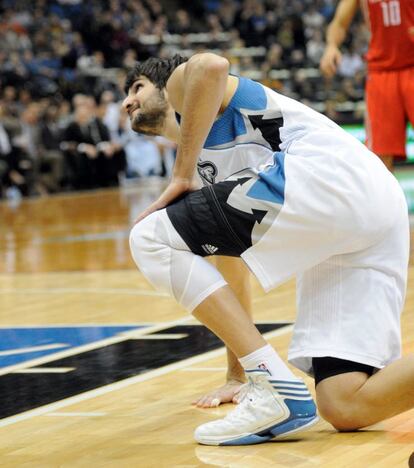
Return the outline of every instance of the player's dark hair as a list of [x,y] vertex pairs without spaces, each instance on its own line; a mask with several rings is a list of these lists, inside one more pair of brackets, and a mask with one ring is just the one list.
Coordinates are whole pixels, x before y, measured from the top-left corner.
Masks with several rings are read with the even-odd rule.
[[126,80],[124,90],[127,95],[129,89],[139,76],[144,76],[150,80],[157,88],[162,89],[165,87],[168,80],[173,71],[181,64],[187,61],[187,59],[177,54],[169,59],[154,58],[152,57],[142,62],[137,62],[133,69],[129,70]]

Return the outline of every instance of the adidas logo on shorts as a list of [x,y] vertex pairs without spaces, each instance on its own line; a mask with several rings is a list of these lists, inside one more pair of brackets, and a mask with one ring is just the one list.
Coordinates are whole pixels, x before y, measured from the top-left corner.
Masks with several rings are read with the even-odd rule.
[[200,246],[202,247],[202,249],[208,254],[214,254],[218,249],[219,248],[210,244],[204,244]]

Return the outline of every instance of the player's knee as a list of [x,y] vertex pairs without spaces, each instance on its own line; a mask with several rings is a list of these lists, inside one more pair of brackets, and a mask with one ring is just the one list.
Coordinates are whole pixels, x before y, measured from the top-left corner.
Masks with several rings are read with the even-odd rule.
[[160,245],[154,234],[155,222],[154,216],[157,214],[152,214],[147,217],[135,225],[131,230],[129,240],[131,252],[134,259],[139,267],[148,252],[156,252]]
[[130,232],[130,248],[132,256],[137,266],[146,278],[153,284],[156,289],[164,291],[169,291],[169,282],[168,278],[169,274],[168,268],[164,268],[164,257],[169,257],[169,252],[171,248],[157,231],[159,232],[158,213],[153,213],[135,225]]
[[362,391],[369,376],[364,372],[356,372],[341,373],[331,377],[322,379],[316,386],[316,394],[318,409],[321,416],[339,431],[352,431],[365,427],[370,419],[370,415],[375,409],[377,403],[370,393]]
[[377,417],[378,401],[376,396],[360,390],[353,391],[337,394],[333,394],[327,398],[317,394],[318,409],[321,416],[339,431],[354,431],[370,425],[379,420]]
[[358,416],[355,412],[354,405],[349,401],[341,401],[337,399],[325,400],[318,400],[318,408],[320,416],[332,425],[337,431],[353,431],[363,427],[360,422]]

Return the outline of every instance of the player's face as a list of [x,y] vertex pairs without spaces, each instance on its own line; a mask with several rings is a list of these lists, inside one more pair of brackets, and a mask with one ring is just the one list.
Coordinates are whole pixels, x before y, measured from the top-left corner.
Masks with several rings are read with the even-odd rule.
[[168,104],[163,91],[158,89],[147,77],[142,76],[137,78],[129,89],[128,94],[123,103],[123,107],[129,115],[132,129],[137,132],[149,135],[158,135],[162,134],[168,109]]

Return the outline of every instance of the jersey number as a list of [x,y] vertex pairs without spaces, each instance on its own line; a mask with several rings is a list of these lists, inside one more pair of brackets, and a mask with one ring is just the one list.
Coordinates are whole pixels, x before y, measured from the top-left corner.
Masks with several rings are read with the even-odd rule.
[[383,22],[386,27],[392,26],[396,26],[401,24],[401,18],[400,5],[399,0],[392,0],[388,2],[381,2],[381,5],[383,17]]

